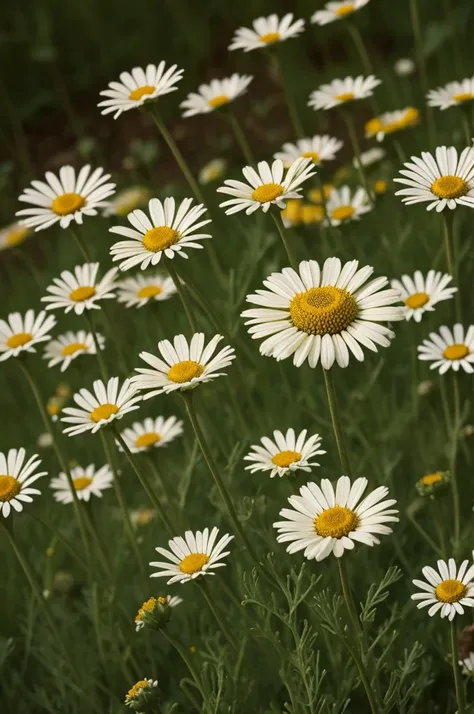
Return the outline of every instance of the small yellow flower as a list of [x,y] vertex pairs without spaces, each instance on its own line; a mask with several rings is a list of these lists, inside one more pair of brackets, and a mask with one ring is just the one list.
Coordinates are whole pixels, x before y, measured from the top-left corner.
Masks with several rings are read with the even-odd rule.
[[382,195],[386,193],[388,189],[389,183],[387,180],[383,179],[378,179],[374,184],[374,191],[376,195]]
[[433,497],[434,493],[448,484],[450,480],[450,473],[438,471],[432,473],[426,474],[419,479],[416,484],[416,489],[421,496],[428,496]]
[[15,223],[9,225],[2,229],[0,229],[0,251],[11,248],[15,248],[25,241],[27,237],[31,234],[32,230],[31,228],[24,226],[19,223]]

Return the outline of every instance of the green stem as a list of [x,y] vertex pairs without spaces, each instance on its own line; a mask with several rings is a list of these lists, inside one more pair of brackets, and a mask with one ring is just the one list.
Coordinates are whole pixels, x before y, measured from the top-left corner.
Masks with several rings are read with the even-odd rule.
[[330,414],[339,457],[342,469],[345,475],[351,477],[351,470],[349,458],[344,441],[344,437],[338,408],[337,397],[332,376],[331,370],[327,370],[323,368],[323,372]]
[[171,260],[167,259],[163,256],[164,261],[168,272],[175,286],[188,319],[193,334],[198,331],[195,314],[191,303],[186,292],[186,288],[183,284],[174,267]]
[[434,540],[433,540],[422,526],[421,526],[413,515],[407,514],[407,516],[410,521],[415,528],[437,556],[441,558],[441,551]]
[[345,560],[344,558],[338,558],[337,560],[341,584],[344,598],[354,631],[359,639],[362,637],[362,629],[359,617],[358,616],[355,604],[351,593]]
[[456,319],[460,321],[461,319],[461,308],[459,282],[457,272],[457,262],[455,252],[454,229],[454,211],[448,208],[446,208],[442,211],[444,223],[444,229],[443,233],[447,267],[448,272],[452,277],[453,281],[458,287],[455,297]]
[[163,636],[176,651],[179,655],[187,667],[196,685],[196,686],[204,700],[206,699],[206,695],[199,677],[197,672],[189,657],[171,636],[167,633],[165,629],[159,630]]
[[207,585],[205,582],[205,577],[203,576],[197,583],[205,599],[214,618],[222,632],[224,636],[232,647],[232,648],[236,649],[235,639],[231,635],[228,630],[225,623],[219,613],[215,606],[211,596],[207,589]]
[[92,316],[87,310],[84,314],[89,326],[90,331],[92,335],[101,374],[103,380],[105,385],[107,384],[108,380],[108,373],[107,369],[97,335],[93,322]]
[[[428,91],[428,85],[425,58],[423,50],[423,40],[421,31],[419,14],[418,9],[418,0],[410,0],[410,16],[415,44],[415,49],[421,87],[424,98],[426,98]],[[430,144],[433,149],[436,145],[436,133],[434,120],[433,107],[427,106],[427,116],[428,132]]]
[[296,136],[298,138],[303,138],[305,134],[301,120],[299,116],[294,96],[289,87],[281,63],[280,58],[278,54],[278,50],[274,51],[271,51],[271,56],[283,89],[290,119]]
[[73,236],[86,262],[88,263],[93,262],[87,248],[82,238],[77,230],[73,226],[73,222],[70,223],[69,229]]
[[348,648],[357,668],[368,699],[371,712],[371,714],[382,714],[382,709],[377,700],[376,694],[372,688],[360,654],[358,649],[352,646],[347,643]]
[[457,714],[464,714],[465,710],[465,702],[464,691],[460,667],[459,667],[458,662],[457,627],[454,619],[450,624],[451,655],[457,703]]
[[453,424],[451,436],[450,465],[450,472],[453,503],[454,529],[454,548],[456,552],[459,545],[460,537],[460,526],[461,522],[460,515],[460,502],[459,487],[457,482],[456,465],[457,448],[460,423],[460,401],[459,376],[453,372],[454,411],[453,418]]
[[466,145],[471,147],[472,143],[472,131],[469,118],[470,107],[468,106],[467,110],[463,108],[462,114],[463,128],[464,129]]
[[246,161],[252,167],[256,162],[239,122],[231,106],[229,104],[229,109],[227,113],[236,141],[239,146]]
[[356,161],[358,173],[362,184],[367,194],[369,201],[373,206],[374,200],[364,168],[361,159],[361,153],[356,131],[351,114],[343,109],[342,114],[345,121]]
[[277,216],[271,209],[269,212],[274,222],[283,243],[290,264],[292,268],[296,271],[298,270],[298,262],[296,257],[294,253],[286,231],[281,220],[280,213],[279,211]]

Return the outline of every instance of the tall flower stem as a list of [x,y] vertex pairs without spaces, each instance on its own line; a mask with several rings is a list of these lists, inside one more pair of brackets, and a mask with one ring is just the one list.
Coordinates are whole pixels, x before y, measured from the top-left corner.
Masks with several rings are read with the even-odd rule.
[[[428,85],[425,58],[423,50],[423,43],[419,15],[418,0],[410,0],[410,17],[414,38],[416,56],[422,92],[425,98],[428,93]],[[427,108],[427,118],[428,132],[430,143],[432,150],[436,145],[436,132],[434,119],[433,108],[429,106]]]
[[459,375],[453,372],[453,390],[454,408],[451,438],[450,461],[450,472],[453,503],[454,531],[454,541],[455,551],[458,547],[460,538],[460,501],[459,488],[457,480],[456,467],[456,462],[458,441],[460,422],[460,400]]
[[351,114],[343,109],[342,115],[346,124],[349,136],[354,153],[358,171],[361,182],[367,194],[369,201],[373,206],[374,200],[373,195],[372,195],[367,177],[362,164],[360,147],[354,123]]
[[457,703],[457,714],[465,714],[465,700],[464,691],[460,668],[458,662],[457,629],[454,619],[450,624],[451,655]]
[[345,475],[351,477],[351,470],[349,458],[345,444],[343,432],[338,408],[337,397],[332,376],[331,370],[327,370],[323,368],[323,372],[331,419],[341,466]]
[[368,54],[359,29],[356,24],[352,23],[351,21],[347,21],[346,25],[360,59],[365,73],[369,75],[374,74],[374,69],[372,63]]
[[77,230],[73,226],[72,221],[69,226],[69,230],[73,236],[86,262],[88,263],[93,262],[87,248],[82,238]]
[[205,576],[202,576],[197,582],[210,610],[213,616],[224,636],[232,647],[235,650],[235,639],[231,636],[223,619],[217,609],[208,590],[207,585],[205,582]]
[[337,560],[338,564],[340,579],[344,598],[354,631],[359,639],[362,637],[362,629],[350,588],[346,564],[344,558],[338,558]]
[[295,134],[297,138],[303,138],[305,134],[303,127],[297,108],[294,96],[287,82],[278,53],[278,49],[274,50],[276,51],[270,50],[270,56],[284,92],[289,115]]
[[288,238],[288,234],[282,223],[280,215],[276,215],[271,209],[270,214],[274,222],[283,244],[288,257],[289,262],[292,268],[297,271],[298,269],[298,262],[296,257],[293,251],[290,240]]
[[237,143],[238,144],[247,163],[252,166],[256,163],[252,152],[247,141],[243,131],[233,109],[229,106],[227,114],[233,132]]
[[458,290],[455,295],[456,320],[461,320],[461,308],[459,284],[457,272],[457,262],[455,250],[454,229],[454,211],[447,208],[443,210],[444,230],[443,232],[447,266],[448,272],[453,278],[453,283],[458,285]]
[[85,313],[85,317],[88,323],[90,331],[92,335],[96,351],[96,354],[102,378],[105,384],[107,383],[108,379],[108,373],[104,358],[102,352],[94,325],[92,316],[87,310]]
[[168,633],[165,629],[161,629],[161,633],[168,642],[176,651],[179,655],[187,667],[196,685],[196,686],[204,700],[206,699],[206,695],[202,684],[196,669],[188,656],[182,648]]
[[193,334],[198,331],[196,319],[193,307],[186,291],[186,287],[182,282],[175,269],[172,261],[163,257],[168,272],[175,286],[186,314]]

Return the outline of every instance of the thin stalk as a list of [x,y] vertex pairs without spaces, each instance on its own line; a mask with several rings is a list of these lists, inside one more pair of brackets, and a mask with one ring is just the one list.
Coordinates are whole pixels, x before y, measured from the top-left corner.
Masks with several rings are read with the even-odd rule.
[[204,700],[206,699],[206,695],[196,670],[190,659],[183,649],[177,643],[168,633],[165,629],[159,630],[163,636],[176,651],[179,655],[187,667],[196,685],[196,686]]
[[420,525],[413,515],[407,514],[409,520],[418,532],[438,557],[441,557],[441,551],[436,543],[421,525]]
[[13,251],[15,256],[18,256],[19,258],[24,264],[31,273],[34,281],[39,288],[43,291],[43,284],[42,277],[37,268],[33,259],[29,254],[27,250],[19,248]]
[[472,131],[468,113],[466,112],[471,111],[469,107],[467,111],[463,110],[462,113],[462,118],[463,126],[465,137],[466,145],[471,147],[472,143]]
[[345,444],[343,432],[338,408],[337,397],[332,376],[331,370],[327,370],[323,368],[323,372],[331,419],[341,466],[345,475],[351,477],[351,470],[349,458]]
[[297,108],[294,96],[289,87],[281,63],[280,58],[278,54],[278,50],[275,51],[271,51],[271,56],[283,89],[288,110],[289,115],[295,134],[297,138],[303,138],[305,134],[303,127]]
[[235,639],[231,636],[223,619],[215,606],[211,596],[207,588],[204,577],[202,577],[197,583],[202,593],[215,620],[218,625],[224,636],[232,647],[234,649],[236,648]]
[[464,690],[460,668],[458,664],[457,630],[455,619],[450,622],[451,655],[456,695],[457,707],[457,714],[465,714],[465,703]]
[[92,316],[89,311],[85,311],[84,315],[88,323],[90,331],[92,335],[96,351],[96,354],[102,378],[105,384],[107,384],[108,378],[108,373],[104,358],[102,352],[94,325]]
[[70,223],[69,229],[75,240],[86,262],[88,263],[93,262],[87,248],[82,238],[77,230],[73,226],[73,222]]
[[447,267],[449,273],[453,279],[453,283],[458,285],[458,290],[455,295],[456,320],[461,320],[461,307],[459,286],[459,282],[457,272],[457,262],[455,252],[454,229],[454,211],[448,209],[443,210],[444,229],[443,233]]
[[193,307],[186,292],[186,288],[183,284],[174,267],[172,260],[167,259],[164,257],[165,266],[175,286],[188,319],[193,334],[198,331],[196,319]]
[[377,700],[376,694],[372,688],[360,654],[357,648],[355,648],[347,643],[347,646],[358,670],[370,706],[371,714],[382,714],[382,709]]
[[460,538],[460,526],[461,522],[460,515],[460,501],[459,488],[457,480],[456,463],[458,437],[460,422],[460,398],[459,379],[457,374],[453,373],[453,394],[454,402],[453,425],[451,435],[450,466],[451,487],[452,491],[453,503],[454,529],[454,546],[456,551],[458,547]]
[[369,75],[374,73],[374,69],[372,63],[368,54],[359,29],[356,25],[349,21],[346,24],[346,25],[355,47],[363,66],[364,72]]
[[[425,99],[428,93],[428,84],[425,59],[423,49],[423,42],[420,23],[418,4],[418,0],[410,0],[410,16],[414,39],[416,56],[422,92]],[[434,119],[433,108],[429,106],[427,108],[427,116],[428,132],[430,144],[433,149],[436,145],[436,132]]]
[[352,117],[350,113],[344,110],[341,113],[345,121],[356,161],[358,173],[362,184],[368,196],[369,201],[373,206],[374,200],[364,168],[361,159],[361,153],[356,131]]
[[346,564],[344,558],[338,558],[337,560],[342,590],[347,609],[349,614],[354,631],[359,639],[362,637],[362,627],[360,622],[350,588]]
[[293,269],[297,271],[298,269],[298,262],[290,242],[288,238],[283,225],[281,221],[280,215],[276,216],[271,209],[270,214],[274,222],[280,236],[286,252],[290,264]]
[[240,124],[231,106],[230,105],[227,114],[227,115],[235,137],[236,141],[239,146],[246,161],[249,165],[253,166],[256,162]]

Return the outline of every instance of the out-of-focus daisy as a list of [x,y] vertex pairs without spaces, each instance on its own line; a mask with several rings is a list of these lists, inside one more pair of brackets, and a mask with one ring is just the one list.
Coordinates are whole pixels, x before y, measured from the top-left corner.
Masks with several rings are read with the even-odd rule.
[[129,514],[133,526],[137,528],[142,527],[149,525],[152,521],[156,519],[157,514],[155,509],[147,508],[141,508],[132,510]]
[[231,44],[228,49],[231,50],[242,49],[247,52],[255,49],[267,47],[279,42],[295,37],[303,31],[304,27],[304,20],[300,19],[293,22],[293,13],[288,13],[280,19],[275,13],[267,17],[260,17],[252,22],[253,29],[241,27],[236,31]]
[[313,481],[300,488],[300,495],[293,495],[287,499],[293,509],[283,508],[279,515],[286,519],[272,524],[278,531],[277,542],[288,543],[287,552],[292,554],[304,549],[304,557],[320,561],[332,554],[336,557],[341,557],[345,550],[352,550],[357,542],[372,546],[380,543],[377,536],[392,534],[392,528],[384,524],[391,522],[398,522],[397,510],[392,508],[397,502],[393,499],[387,499],[388,489],[382,485],[359,502],[368,484],[367,478],[357,478],[352,485],[348,476],[342,476],[338,479],[335,490],[329,479],[322,479],[320,487]]
[[5,454],[0,451],[0,516],[4,518],[8,517],[12,509],[18,513],[23,510],[23,503],[31,503],[33,500],[32,496],[41,495],[39,490],[30,486],[37,480],[48,472],[35,472],[41,462],[38,455],[34,455],[25,463],[26,452],[24,448],[19,449],[11,449]]
[[390,185],[388,180],[384,179],[379,179],[374,182],[373,187],[373,191],[376,196],[382,196],[388,191],[389,185]]
[[49,432],[44,432],[39,435],[39,436],[36,442],[37,446],[40,448],[50,448],[53,444],[53,438]]
[[416,483],[416,489],[421,496],[428,496],[432,498],[437,491],[446,487],[451,482],[450,473],[439,471],[423,475]]
[[[380,147],[373,147],[364,152],[360,153],[360,161],[363,167],[367,167],[374,164],[380,162],[386,155],[386,150]],[[356,156],[353,160],[353,164],[357,169],[357,159]]]
[[368,212],[372,209],[372,205],[369,203],[367,193],[363,188],[358,188],[352,196],[350,186],[346,185],[332,191],[326,204],[327,224],[337,226],[350,221],[359,220],[360,216]]
[[82,224],[84,216],[95,216],[106,205],[105,200],[115,192],[115,183],[107,183],[110,178],[110,174],[104,174],[102,168],[98,168],[91,173],[91,165],[86,165],[77,174],[72,166],[66,165],[59,170],[59,179],[53,172],[46,172],[45,176],[46,182],[34,180],[19,198],[19,201],[33,205],[33,208],[22,209],[15,214],[21,219],[21,223],[38,231],[46,228],[58,222],[61,228],[67,228],[74,220],[77,224]]
[[436,89],[428,91],[427,102],[429,106],[438,107],[442,110],[455,106],[461,106],[474,100],[474,75],[473,77],[464,79],[461,81],[454,81]]
[[171,576],[167,584],[178,582],[183,583],[205,575],[215,575],[212,570],[219,567],[224,567],[225,563],[220,562],[223,558],[229,555],[229,551],[224,550],[234,536],[227,534],[221,537],[216,544],[216,541],[219,531],[215,526],[210,533],[208,528],[198,532],[186,531],[184,538],[176,537],[168,541],[170,551],[160,547],[155,548],[157,553],[166,558],[168,562],[150,562],[150,566],[160,569],[156,572],[152,573],[150,577],[166,577]]
[[466,658],[459,660],[458,664],[463,668],[463,674],[471,675],[474,671],[474,652],[470,652]]
[[422,570],[427,582],[413,579],[413,583],[423,591],[411,595],[412,600],[418,601],[417,605],[418,609],[429,606],[428,615],[432,616],[440,611],[441,618],[447,617],[451,622],[456,614],[464,615],[464,607],[474,607],[474,601],[474,564],[469,567],[469,560],[464,560],[458,570],[454,559],[450,558],[447,563],[443,560],[437,560],[438,570],[426,565]]
[[115,81],[108,84],[108,89],[100,92],[101,96],[108,97],[98,104],[103,115],[114,112],[114,120],[123,112],[142,106],[146,102],[155,101],[158,97],[177,90],[176,83],[181,80],[184,70],[177,69],[177,65],[173,65],[166,69],[166,63],[162,60],[159,65],[149,64],[146,68],[136,67],[129,72],[121,72],[120,77],[120,82]]
[[303,430],[297,438],[294,429],[289,428],[285,434],[277,430],[273,431],[273,440],[267,437],[261,437],[261,445],[252,445],[252,449],[243,459],[254,463],[244,467],[253,473],[260,471],[270,471],[270,477],[288,475],[298,470],[310,472],[312,466],[319,466],[319,462],[311,461],[313,457],[327,453],[320,449],[321,441],[319,434],[315,434],[307,439],[307,429]]
[[80,316],[85,310],[100,309],[97,302],[104,299],[114,298],[116,286],[115,279],[118,269],[113,267],[98,281],[97,276],[100,267],[99,263],[87,263],[74,268],[74,273],[68,270],[63,271],[58,278],[53,278],[53,284],[46,288],[49,295],[41,298],[41,301],[47,303],[46,310],[64,309],[66,314],[72,310]]
[[285,208],[286,200],[300,197],[301,184],[315,173],[313,160],[307,158],[298,158],[291,164],[284,177],[284,166],[282,160],[275,160],[271,165],[264,161],[258,163],[258,171],[249,166],[244,167],[242,172],[248,183],[235,180],[226,180],[223,187],[218,187],[217,191],[235,197],[222,203],[220,207],[225,208],[228,215],[244,210],[248,216],[260,208],[266,213],[272,205],[276,205],[280,208]]
[[221,370],[229,366],[235,357],[235,352],[232,347],[226,346],[214,355],[218,343],[224,338],[220,335],[215,335],[206,347],[204,333],[195,333],[189,344],[184,335],[175,336],[172,344],[168,339],[158,342],[158,349],[161,354],[161,358],[147,352],[141,352],[139,357],[152,368],[137,368],[138,375],[131,378],[136,389],[144,391],[149,390],[142,398],[147,399],[162,393],[167,393],[177,390],[186,390],[195,388],[200,384],[225,375]]
[[215,158],[210,161],[203,166],[200,170],[198,176],[199,182],[204,185],[215,181],[219,179],[224,173],[227,167],[227,163],[224,159],[220,158]]
[[150,197],[150,189],[145,187],[137,186],[123,190],[114,197],[112,201],[108,202],[106,207],[103,212],[104,216],[110,216],[114,215],[119,216],[125,216],[132,211],[146,204]]
[[20,313],[10,313],[6,321],[0,319],[0,362],[12,357],[17,357],[22,351],[32,352],[36,352],[35,345],[51,339],[49,332],[56,324],[56,318],[50,314],[48,317],[46,312],[42,311],[35,317],[34,310],[29,309],[23,318]]
[[[81,355],[91,355],[96,354],[96,347],[92,334],[82,330],[77,332],[70,331],[57,337],[47,344],[43,355],[44,359],[49,360],[48,367],[52,367],[61,363],[61,372],[63,372],[68,368],[72,361]],[[105,345],[105,339],[101,334],[97,334],[97,339],[101,350],[103,350]]]
[[425,311],[434,311],[434,305],[443,300],[451,299],[457,290],[457,287],[448,286],[453,276],[432,270],[429,271],[425,279],[419,270],[414,273],[413,279],[407,275],[403,275],[400,280],[392,280],[391,284],[394,289],[398,290],[406,307],[406,319],[409,320],[413,317],[416,322],[420,322]]
[[19,223],[13,223],[0,230],[0,251],[15,248],[25,241],[31,232],[31,229]]
[[46,409],[48,414],[53,422],[57,422],[59,414],[64,405],[65,400],[55,395],[53,397],[49,398],[46,405]]
[[318,165],[328,161],[334,160],[337,152],[342,148],[343,142],[335,138],[328,135],[315,135],[315,136],[298,140],[296,143],[285,143],[280,151],[274,154],[274,158],[282,161],[286,169],[298,158],[308,158],[312,160],[314,164]]
[[369,0],[340,0],[338,1],[328,2],[323,10],[317,11],[311,16],[311,22],[320,25],[325,25],[335,21],[349,17],[355,12],[368,4]]
[[438,333],[432,332],[428,338],[418,348],[418,358],[423,361],[431,361],[430,369],[438,369],[440,375],[451,369],[457,372],[461,369],[468,373],[474,373],[474,326],[472,325],[465,331],[463,326],[459,323],[454,325],[452,332],[447,326],[441,326]]
[[[113,474],[109,465],[107,464],[97,470],[94,464],[90,464],[85,468],[78,466],[71,469],[71,476],[78,499],[88,502],[91,496],[102,497],[102,492],[112,486],[113,480]],[[68,504],[73,502],[73,494],[70,488],[68,479],[66,474],[61,472],[58,477],[51,479],[50,486],[53,490],[55,500],[61,503]]]
[[119,391],[119,377],[113,377],[105,384],[101,379],[93,382],[93,393],[83,388],[72,397],[79,408],[69,407],[62,409],[65,415],[60,421],[74,425],[64,429],[64,433],[74,436],[90,430],[93,434],[102,427],[116,419],[120,419],[126,414],[138,408],[138,404],[141,400],[141,396],[136,394],[136,390],[129,379],[125,379]]
[[394,66],[394,70],[397,75],[402,76],[407,76],[414,73],[416,69],[415,63],[412,59],[408,58],[400,58],[395,62]]
[[159,448],[165,446],[183,433],[183,422],[174,416],[165,419],[162,415],[154,419],[152,418],[147,418],[142,422],[137,422],[124,430],[121,435],[129,449],[132,453],[147,452],[154,448]]
[[153,597],[149,598],[139,609],[135,619],[135,626],[137,633],[144,627],[148,627],[152,629],[160,629],[169,621],[171,614],[171,609],[182,603],[183,599],[177,596],[166,595],[168,596]]
[[323,368],[330,369],[336,361],[340,367],[348,367],[351,352],[358,361],[363,361],[364,355],[361,345],[377,353],[377,345],[388,347],[394,334],[387,326],[378,323],[395,321],[404,319],[403,308],[392,306],[400,300],[398,290],[384,289],[388,284],[387,278],[382,277],[366,282],[374,271],[370,265],[360,268],[357,259],[343,264],[336,257],[325,260],[322,270],[316,261],[301,261],[298,272],[288,267],[279,273],[273,273],[263,282],[267,290],[260,290],[246,297],[247,302],[259,306],[242,312],[253,339],[264,339],[259,349],[262,354],[280,360],[293,356],[293,365],[300,367],[307,359],[310,367],[315,368],[320,359]]
[[446,208],[455,209],[458,204],[474,207],[474,147],[468,147],[463,150],[459,158],[457,150],[453,147],[440,146],[436,148],[435,156],[428,152],[422,152],[422,158],[411,156],[412,161],[404,164],[405,169],[399,172],[405,178],[395,178],[394,181],[409,186],[395,193],[403,197],[402,201],[408,205],[423,202],[428,202],[427,211],[435,208],[438,213]]
[[132,227],[114,226],[108,230],[129,239],[118,242],[111,247],[110,252],[114,261],[122,261],[118,267],[122,270],[127,270],[137,265],[143,270],[150,265],[157,265],[164,254],[167,258],[172,259],[177,254],[185,258],[189,257],[185,252],[185,248],[203,248],[199,241],[212,237],[199,231],[202,227],[210,223],[210,219],[199,220],[206,211],[204,204],[198,204],[192,207],[193,199],[187,198],[182,201],[176,209],[175,198],[166,197],[163,203],[155,197],[150,200],[148,206],[150,217],[143,211],[139,209],[129,214],[127,218]]
[[245,93],[253,77],[249,75],[240,75],[235,72],[232,76],[222,79],[214,79],[208,84],[204,84],[200,85],[197,92],[190,93],[180,106],[184,110],[183,117],[190,117],[199,114],[206,114],[227,105],[235,99]]
[[309,190],[307,196],[309,200],[317,204],[323,203],[323,197],[325,202],[327,201],[335,187],[334,185],[330,184],[323,184],[322,189],[318,188],[313,188]]
[[152,301],[164,301],[173,296],[176,292],[176,288],[173,281],[170,277],[161,275],[158,273],[150,274],[146,273],[144,274],[138,274],[132,278],[128,278],[118,283],[117,297],[118,301],[125,304],[127,308],[132,307],[140,308]]
[[316,205],[308,203],[304,203],[301,207],[301,222],[305,225],[310,225],[322,223],[325,217],[324,209],[322,205]]
[[137,682],[128,692],[125,698],[125,705],[129,706],[135,711],[142,714],[155,710],[155,705],[159,697],[158,680],[144,679]]
[[398,110],[384,113],[368,121],[365,126],[365,134],[367,138],[376,137],[378,141],[382,141],[387,134],[391,134],[416,125],[420,123],[420,113],[415,107],[408,107],[402,110]]
[[327,110],[339,105],[343,105],[356,100],[368,98],[373,95],[373,90],[382,82],[373,75],[367,77],[359,76],[355,78],[351,77],[347,77],[343,79],[335,79],[330,83],[322,85],[311,93],[308,105],[317,110],[322,109]]
[[301,224],[302,220],[302,203],[301,199],[291,199],[286,202],[286,206],[281,212],[280,216],[283,223],[285,227],[296,226]]
[[423,380],[418,384],[417,389],[417,393],[421,396],[426,396],[433,392],[434,388],[435,388],[435,384],[433,380]]

